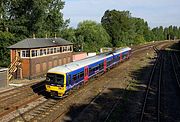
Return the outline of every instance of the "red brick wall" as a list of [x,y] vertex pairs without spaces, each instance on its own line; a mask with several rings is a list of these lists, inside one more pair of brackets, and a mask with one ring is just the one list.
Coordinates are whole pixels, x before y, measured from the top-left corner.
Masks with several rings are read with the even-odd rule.
[[[41,57],[34,58],[28,59],[30,58],[23,58],[21,59],[22,65],[21,63],[22,71],[23,78],[32,78],[36,77],[41,76],[47,73],[48,70],[53,67],[65,64],[71,62],[72,62],[73,59],[72,52],[68,52],[70,53],[64,53],[53,55]],[[11,58],[11,62],[15,59],[16,55],[16,51],[12,49],[10,53]]]
[[22,73],[23,71],[22,75],[23,73],[23,79],[24,77],[27,78],[29,77],[29,72],[30,74],[29,70],[30,66],[29,68],[30,63],[29,65],[29,59],[24,59],[20,60],[22,61],[22,66],[21,64],[22,68]]
[[11,62],[14,60],[16,55],[16,51],[15,50],[11,50],[10,53]]
[[[69,61],[72,62],[72,52],[68,53],[64,53],[48,56],[34,58],[28,59],[29,58],[25,59],[22,59],[22,64],[23,74],[23,78],[29,78],[29,74],[31,78],[32,78],[45,75],[50,68],[61,65],[68,63],[69,63],[68,60],[69,57]],[[30,67],[28,66],[31,65]],[[64,62],[65,61],[67,62]]]

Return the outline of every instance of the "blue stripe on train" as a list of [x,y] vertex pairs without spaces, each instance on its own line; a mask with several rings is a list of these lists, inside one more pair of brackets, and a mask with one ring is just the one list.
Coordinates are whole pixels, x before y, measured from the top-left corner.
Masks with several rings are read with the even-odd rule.
[[[77,74],[81,72],[84,72],[84,67],[81,68],[71,72],[67,73],[66,80],[66,91],[70,90],[71,89],[81,83],[84,82],[84,77],[80,78],[75,81],[71,80],[73,79],[73,75]],[[120,52],[119,54],[113,55],[107,58],[106,57],[106,62],[111,61],[113,61],[113,62],[109,64],[110,65],[106,67],[108,68],[119,62],[120,62]],[[101,60],[97,62],[92,64],[88,65],[88,69],[90,69],[94,67],[98,66],[98,65],[103,63],[103,68],[104,66],[104,60]],[[89,78],[90,78],[99,73],[100,72],[104,71],[104,68],[100,69],[101,70],[97,69],[96,71],[91,71],[93,72],[89,73]],[[123,52],[122,55],[125,55],[129,52],[127,51],[125,52]],[[114,61],[113,60],[113,59],[117,59]],[[70,77],[70,81],[69,79]]]

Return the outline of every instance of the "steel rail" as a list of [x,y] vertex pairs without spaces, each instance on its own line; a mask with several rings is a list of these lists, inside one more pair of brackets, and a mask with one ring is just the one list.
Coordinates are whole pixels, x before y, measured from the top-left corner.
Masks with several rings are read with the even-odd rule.
[[175,69],[175,65],[171,54],[171,60],[173,68],[173,72],[174,72],[177,83],[179,88],[180,88],[180,83],[178,78],[177,73]]
[[174,55],[178,64],[178,67],[180,67],[180,64],[176,54],[174,52]]
[[[110,82],[108,82],[102,90],[94,97],[82,111],[83,112],[97,99],[98,99],[101,94],[102,94],[105,89],[107,89]],[[112,113],[116,107],[121,97],[120,96],[116,99],[118,100],[112,105],[112,109],[111,110],[106,117],[104,121],[105,122],[107,121]],[[152,47],[152,45],[150,45],[140,48],[136,49],[132,51],[132,54],[136,53],[140,51],[149,49],[153,47],[155,45],[154,43]],[[52,121],[54,122],[63,115],[67,112],[67,111],[62,113],[57,117]],[[127,89],[130,85],[129,83],[125,89]]]
[[[8,104],[8,109],[1,112],[0,113],[0,117],[2,117],[8,114],[9,113],[14,111],[18,109],[16,108],[19,108],[29,103],[31,103],[31,102],[36,100],[42,96],[37,95],[40,93],[44,92],[44,89],[39,91],[35,94],[31,94],[26,96],[28,97],[24,99],[24,102],[19,101],[19,102],[12,104],[9,106]],[[34,88],[37,89],[40,87],[40,86],[36,87]],[[22,90],[25,91],[25,89],[28,89],[26,88]],[[25,92],[21,93],[24,94],[24,93]],[[6,105],[5,107],[7,107]],[[32,99],[29,99],[30,98]]]
[[147,100],[150,88],[152,82],[156,67],[157,67],[157,63],[158,64],[161,57],[159,54],[155,62],[152,70],[151,71],[149,80],[148,85],[146,89],[146,91],[145,96],[143,102],[144,100],[143,105],[143,106],[141,110],[142,110],[141,113],[139,122],[143,122],[144,115],[145,109],[147,102]]
[[[28,100],[28,102],[27,101],[19,105],[16,105],[16,108],[12,107],[12,109],[10,109],[5,112],[1,113],[0,116],[3,116],[17,109],[17,108],[20,108],[22,106],[26,104],[29,103],[39,98],[40,98],[35,95],[37,97],[31,99],[31,100]],[[132,53],[136,53],[136,52],[142,51],[142,50],[146,50],[152,47],[152,45],[146,46],[139,49],[136,49],[136,50],[132,51]],[[13,90],[19,89],[24,87],[19,87]],[[42,91],[39,91],[42,92]],[[2,92],[5,93],[5,92]],[[34,84],[33,85],[34,85]],[[28,86],[28,85],[27,85]],[[30,85],[29,85],[30,86]],[[25,87],[25,86],[24,86]],[[38,88],[38,87],[37,87]],[[11,90],[10,91],[11,91]]]
[[162,58],[160,66],[160,73],[159,71],[160,75],[159,73],[158,87],[158,99],[157,104],[158,102],[157,109],[157,122],[160,122],[161,120],[160,116],[161,110],[161,88],[162,76],[163,72],[162,74],[163,71],[164,61],[163,53],[162,55]]

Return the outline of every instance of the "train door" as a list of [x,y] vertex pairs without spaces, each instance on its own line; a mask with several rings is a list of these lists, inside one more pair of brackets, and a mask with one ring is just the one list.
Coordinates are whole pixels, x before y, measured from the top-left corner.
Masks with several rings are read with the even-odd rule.
[[88,80],[88,76],[89,72],[88,74],[89,70],[88,72],[88,67],[87,65],[84,69],[84,81],[86,82]]
[[120,63],[122,60],[122,53],[120,53]]
[[107,64],[106,59],[104,59],[104,72],[106,72]]

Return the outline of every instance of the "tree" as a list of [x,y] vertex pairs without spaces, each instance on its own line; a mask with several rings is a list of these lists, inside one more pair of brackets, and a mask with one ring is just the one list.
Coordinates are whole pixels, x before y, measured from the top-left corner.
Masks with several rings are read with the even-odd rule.
[[0,59],[4,59],[5,63],[2,64],[3,66],[8,65],[8,61],[9,57],[8,52],[10,51],[5,47],[7,47],[23,39],[28,37],[32,37],[33,32],[38,37],[43,37],[47,34],[51,36],[55,33],[59,34],[63,29],[67,28],[69,21],[70,20],[63,20],[63,15],[61,11],[63,8],[65,3],[61,0],[1,0],[0,3],[0,47],[1,45],[0,52]]
[[123,46],[127,45],[143,43],[143,42],[152,40],[153,36],[150,29],[149,28],[147,22],[140,18],[132,17],[129,11],[124,11],[110,10],[112,11],[107,10],[101,20],[101,22],[103,26],[111,37],[113,46]]
[[118,44],[122,44],[122,42],[130,40],[133,38],[133,35],[129,34],[132,32],[132,22],[130,18],[131,18],[131,15],[129,11],[120,11],[114,10],[110,11],[108,10],[106,11],[105,11],[104,15],[101,20],[102,25],[108,33],[110,36],[112,41],[112,45],[115,46],[120,45]]
[[74,43],[78,42],[77,41],[76,37],[75,33],[76,35],[76,30],[72,28],[67,28],[63,29],[60,33],[60,36],[65,39]]
[[94,51],[98,52],[101,47],[110,46],[111,46],[110,42],[110,38],[106,31],[102,26],[102,25],[97,23],[93,21],[87,21],[89,20],[81,22],[78,25],[76,33],[77,41],[79,45],[80,43],[81,47],[83,46],[84,51],[91,52],[89,51]]
[[7,11],[4,16],[6,17],[2,18],[7,21],[8,21],[7,25],[6,25],[9,29],[10,32],[15,33],[20,35],[24,35],[28,37],[34,33],[41,35],[45,33],[51,33],[60,32],[60,30],[68,24],[69,20],[63,20],[63,15],[61,12],[64,6],[64,2],[63,2],[60,0],[6,0],[3,5],[5,5],[5,10],[3,9],[5,11]]
[[151,41],[153,37],[152,38],[152,34],[148,26],[148,24],[145,20],[144,22],[144,19],[138,18],[133,17],[132,19],[133,21],[135,34],[133,35],[135,35],[135,39],[133,39],[135,44],[144,43],[146,41]]
[[177,39],[178,37],[178,27],[177,26],[173,26],[173,37],[174,35],[173,39]]
[[16,40],[14,40],[14,35],[8,32],[4,32],[0,31],[0,67],[3,67],[8,65],[10,61],[9,57],[10,53],[9,55],[9,49],[8,51],[6,47],[16,42]]
[[180,26],[178,29],[178,39],[180,39]]
[[155,37],[155,40],[163,40],[167,37],[164,36],[164,30],[162,26],[158,27],[156,27],[152,29],[152,31]]

